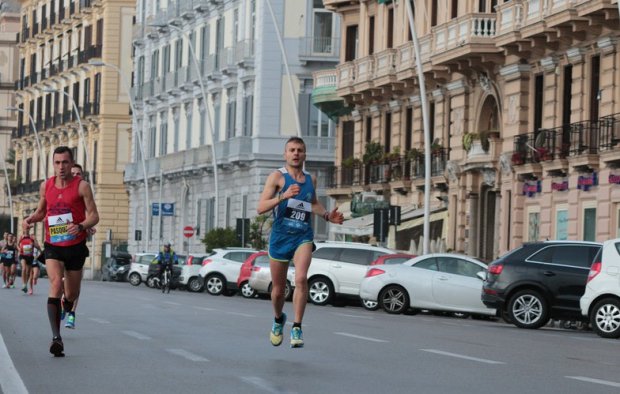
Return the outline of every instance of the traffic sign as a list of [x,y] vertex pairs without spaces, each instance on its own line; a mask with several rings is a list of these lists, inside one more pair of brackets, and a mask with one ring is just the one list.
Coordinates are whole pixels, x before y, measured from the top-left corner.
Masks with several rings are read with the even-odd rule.
[[194,234],[194,228],[190,226],[185,226],[183,229],[183,235],[188,238],[192,237]]

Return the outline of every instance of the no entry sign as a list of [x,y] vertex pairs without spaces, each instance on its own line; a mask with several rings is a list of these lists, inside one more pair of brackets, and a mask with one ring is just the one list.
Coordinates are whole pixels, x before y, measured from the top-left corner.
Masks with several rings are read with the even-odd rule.
[[185,226],[183,229],[183,235],[188,238],[192,237],[194,234],[194,228],[190,226]]

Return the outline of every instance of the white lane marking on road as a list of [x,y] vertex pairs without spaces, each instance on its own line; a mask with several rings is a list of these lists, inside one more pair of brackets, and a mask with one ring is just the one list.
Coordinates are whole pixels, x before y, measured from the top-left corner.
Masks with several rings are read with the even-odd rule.
[[193,306],[194,309],[202,310],[207,311],[215,311],[218,309],[205,307]]
[[169,301],[165,301],[164,303],[170,305],[176,306],[180,306],[182,304],[178,303]]
[[88,319],[97,323],[104,324],[110,324],[111,322],[107,320],[98,318],[90,318]]
[[448,326],[465,327],[472,327],[472,325],[468,324],[460,324],[449,322],[441,322],[441,324],[448,325]]
[[422,351],[441,355],[473,361],[490,364],[505,364],[505,362],[497,361],[486,359],[479,358],[448,352],[443,351],[434,349],[419,349]]
[[587,337],[571,336],[570,338],[578,340],[587,341],[597,341],[600,339],[596,337]]
[[1,334],[0,335],[0,387],[2,392],[4,393],[27,394],[28,392],[20,376],[13,363],[5,343]]
[[279,389],[269,382],[262,378],[255,376],[251,376],[249,377],[240,377],[240,381],[241,380],[254,386],[262,390],[270,393],[279,394],[283,393],[290,394],[294,394],[297,392],[288,391],[284,391]]
[[234,315],[246,317],[256,317],[255,315],[243,313],[237,312],[228,311],[225,313],[232,315]]
[[132,331],[122,331],[122,333],[128,336],[141,340],[148,340],[153,339],[150,337],[145,335],[138,332]]
[[353,334],[342,332],[335,332],[334,334],[353,338],[360,339],[368,341],[382,343],[386,343],[390,341],[385,340],[368,337],[361,336]]
[[165,349],[170,353],[179,356],[191,361],[198,362],[208,362],[209,360],[200,356],[187,351],[183,349]]
[[609,381],[592,378],[585,377],[579,376],[565,376],[566,378],[592,383],[604,385],[614,387],[619,387],[620,389],[620,383],[616,382]]
[[364,316],[351,314],[339,313],[333,313],[334,315],[346,317],[350,317],[364,319],[374,320],[374,317],[370,316]]

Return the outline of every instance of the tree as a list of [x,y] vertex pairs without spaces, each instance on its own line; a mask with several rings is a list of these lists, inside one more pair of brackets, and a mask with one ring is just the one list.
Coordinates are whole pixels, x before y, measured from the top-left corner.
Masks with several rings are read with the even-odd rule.
[[[270,215],[259,215],[255,217],[250,225],[250,241],[253,248],[257,250],[263,250],[267,246],[267,242],[263,235],[267,231],[270,226]],[[267,225],[267,228],[264,227]]]
[[236,247],[240,246],[239,241],[237,237],[235,229],[231,228],[216,228],[206,233],[201,241],[206,247],[206,252],[209,253],[216,248],[232,247]]

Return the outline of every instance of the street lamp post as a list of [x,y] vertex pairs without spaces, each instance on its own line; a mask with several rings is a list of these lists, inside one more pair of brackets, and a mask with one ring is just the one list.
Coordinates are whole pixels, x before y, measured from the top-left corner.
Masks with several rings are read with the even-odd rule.
[[[38,133],[35,122],[33,118],[30,113],[20,108],[16,107],[8,106],[5,110],[12,111],[16,111],[28,115],[30,123],[35,135],[35,139],[37,144],[39,156],[39,166],[43,168],[43,153]],[[44,178],[47,178],[47,173],[44,168],[45,173]]]
[[215,226],[219,226],[219,187],[217,161],[215,146],[216,140],[212,122],[209,114],[208,105],[208,98],[204,84],[201,69],[192,42],[184,31],[180,28],[174,25],[162,24],[149,24],[149,26],[161,29],[169,28],[177,31],[187,39],[192,60],[198,76],[199,84],[205,107],[206,118],[211,137],[211,150],[213,167],[214,179],[215,205]]
[[2,163],[6,181],[7,192],[8,196],[9,204],[10,218],[9,216],[10,224],[10,229],[11,233],[14,233],[14,228],[13,221],[14,215],[12,199],[10,180],[9,179],[6,160],[5,161],[4,155],[3,148],[0,148],[0,160]]
[[[63,90],[50,88],[44,88],[43,91],[49,93],[54,93],[59,92],[66,96],[71,102],[74,112],[76,115],[79,127],[79,131],[80,137],[84,151],[85,164],[87,164],[91,171],[91,178],[93,178],[95,169],[93,167],[93,163],[90,162],[88,153],[88,149],[86,144],[85,135],[78,107],[73,99],[68,93]],[[93,198],[95,194],[94,185],[94,179],[90,179],[90,183],[93,194]]]
[[425,79],[423,71],[418,38],[415,29],[414,19],[411,2],[406,0],[406,5],[409,23],[409,27],[413,40],[418,78],[420,91],[424,134],[425,175],[424,190],[424,211],[423,234],[423,254],[429,254],[430,232],[430,197],[431,175],[431,155],[430,126],[428,110],[428,99],[426,95]]
[[[144,180],[145,196],[145,216],[146,226],[144,230],[146,239],[145,244],[146,245],[145,250],[148,251],[150,246],[150,238],[151,230],[150,232],[151,225],[150,204],[149,193],[148,176],[146,168],[144,146],[141,133],[138,129],[133,127],[133,118],[132,120],[132,127],[140,150],[141,162]],[[106,66],[111,68],[119,74],[123,86],[127,92],[129,99],[129,103],[134,117],[137,113],[134,101],[130,91],[128,82],[125,75],[119,67],[113,64],[103,62],[102,60],[91,59],[88,64],[95,66]]]

